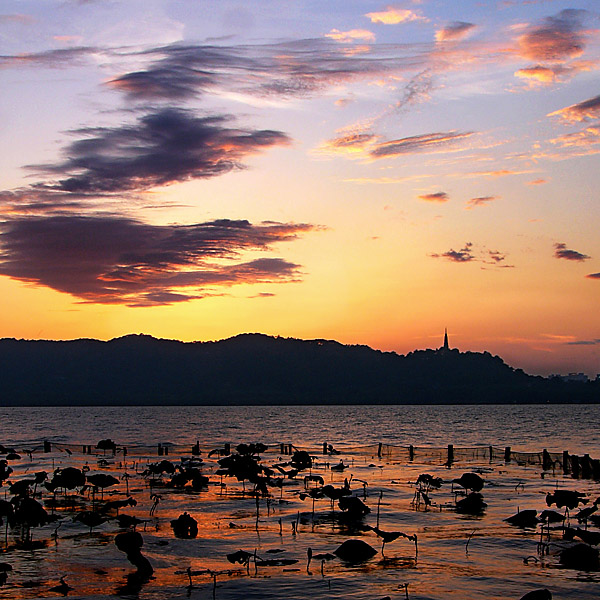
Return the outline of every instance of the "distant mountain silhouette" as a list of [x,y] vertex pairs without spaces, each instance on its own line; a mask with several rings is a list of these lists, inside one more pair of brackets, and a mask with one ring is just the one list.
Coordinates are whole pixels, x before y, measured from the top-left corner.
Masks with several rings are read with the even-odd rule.
[[505,364],[502,359],[489,353],[461,352],[457,350],[433,350],[415,351],[405,356],[374,350],[366,346],[350,346],[327,340],[302,340],[254,334],[243,334],[223,341],[186,343],[143,335],[130,335],[105,342],[96,340],[52,341],[0,340],[0,404],[4,406],[31,405],[157,405],[362,404],[599,402],[600,387],[597,382],[582,384],[561,382],[528,375]]

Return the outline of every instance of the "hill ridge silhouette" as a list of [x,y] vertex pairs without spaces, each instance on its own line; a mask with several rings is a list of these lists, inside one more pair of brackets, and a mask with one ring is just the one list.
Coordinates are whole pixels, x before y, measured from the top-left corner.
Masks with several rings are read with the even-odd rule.
[[485,352],[434,349],[416,350],[405,355],[373,349],[365,345],[346,345],[334,340],[318,339],[308,340],[255,333],[243,333],[223,340],[186,342],[140,334],[129,334],[106,341],[84,338],[67,341],[0,339],[0,399],[2,406],[105,405],[260,405],[305,404],[441,404],[595,402],[600,400],[599,383],[571,384],[529,375],[508,365],[498,356]]

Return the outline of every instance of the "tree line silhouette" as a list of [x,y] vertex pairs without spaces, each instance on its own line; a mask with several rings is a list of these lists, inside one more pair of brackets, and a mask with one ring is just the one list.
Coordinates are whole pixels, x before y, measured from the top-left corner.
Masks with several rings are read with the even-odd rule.
[[585,383],[565,382],[530,375],[509,366],[499,357],[488,353],[430,350],[415,351],[405,355],[374,350],[366,346],[344,345],[334,341],[273,337],[260,334],[242,334],[229,339],[213,342],[183,342],[159,339],[144,335],[129,335],[105,342],[89,339],[66,341],[33,341],[9,339],[0,340],[0,397],[3,406],[34,405],[202,405],[357,404],[593,403],[600,401],[600,385],[597,381]]

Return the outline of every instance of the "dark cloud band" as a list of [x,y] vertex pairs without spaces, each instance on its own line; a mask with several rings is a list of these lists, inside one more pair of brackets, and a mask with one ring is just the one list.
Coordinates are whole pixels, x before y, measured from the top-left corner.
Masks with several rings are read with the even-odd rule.
[[290,241],[315,228],[306,224],[265,223],[254,225],[246,221],[219,220],[197,224],[157,226],[118,216],[55,216],[20,218],[6,221],[0,225],[0,274],[24,281],[40,284],[76,297],[86,302],[137,305],[170,304],[204,296],[215,289],[242,283],[273,283],[297,280],[300,275],[299,266],[279,258],[241,259],[241,252],[255,250],[268,250],[277,242]]
[[227,116],[214,116],[198,117],[182,109],[164,108],[147,113],[134,123],[118,126],[81,129],[73,132],[81,138],[70,144],[63,153],[68,157],[61,163],[31,167],[42,173],[57,176],[60,180],[46,186],[47,190],[83,194],[117,193],[146,190],[150,188],[193,179],[214,177],[243,167],[241,160],[246,156],[268,147],[289,143],[289,138],[280,131],[239,129],[228,127],[232,119]]

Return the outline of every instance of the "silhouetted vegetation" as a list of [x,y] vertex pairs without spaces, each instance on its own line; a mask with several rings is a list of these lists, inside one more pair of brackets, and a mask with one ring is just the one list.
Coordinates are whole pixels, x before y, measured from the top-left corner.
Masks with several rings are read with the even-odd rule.
[[223,341],[186,343],[140,335],[131,335],[105,342],[87,339],[68,341],[32,341],[9,339],[0,340],[0,380],[3,405],[142,405],[345,404],[568,403],[598,402],[600,394],[599,382],[581,383],[547,379],[528,375],[505,364],[502,359],[488,353],[424,350],[402,355],[374,350],[365,346],[346,346],[333,341],[288,339],[257,334],[244,334]]

